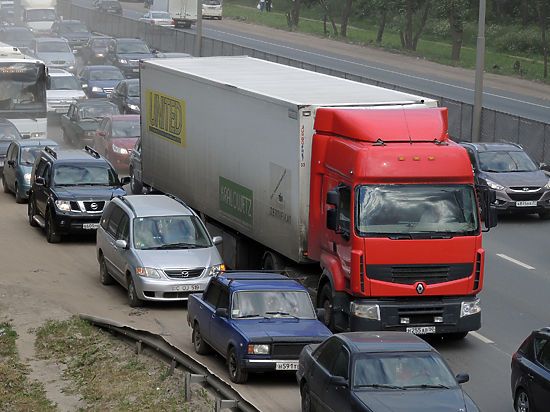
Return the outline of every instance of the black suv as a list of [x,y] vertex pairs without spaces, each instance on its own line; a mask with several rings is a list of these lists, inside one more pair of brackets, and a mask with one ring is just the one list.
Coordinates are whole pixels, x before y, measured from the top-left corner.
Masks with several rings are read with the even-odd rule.
[[155,57],[147,45],[143,40],[134,38],[118,38],[109,44],[106,59],[108,63],[117,67],[122,71],[127,78],[139,78],[139,60],[142,59],[151,58]]
[[112,165],[91,148],[87,146],[83,150],[67,149],[62,149],[47,147],[37,156],[31,174],[31,188],[29,194],[28,211],[29,225],[34,226],[42,226],[45,230],[48,243],[56,243],[60,241],[62,235],[78,232],[87,232],[97,229],[103,209],[114,196],[126,194],[121,185],[129,183],[129,178],[119,179]]
[[489,187],[496,195],[496,199],[493,205],[500,212],[538,213],[541,218],[550,219],[550,179],[541,169],[548,170],[548,164],[541,163],[540,168],[527,154],[519,144],[511,143],[461,143],[468,153],[473,167],[475,179],[478,185]]

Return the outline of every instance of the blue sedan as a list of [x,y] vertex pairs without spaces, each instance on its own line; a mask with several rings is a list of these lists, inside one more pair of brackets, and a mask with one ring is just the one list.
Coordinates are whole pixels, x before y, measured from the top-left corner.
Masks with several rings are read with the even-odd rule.
[[79,80],[85,93],[90,98],[104,98],[109,96],[115,87],[121,80],[126,79],[121,70],[114,66],[98,65],[96,66],[87,66],[82,69],[79,76]]

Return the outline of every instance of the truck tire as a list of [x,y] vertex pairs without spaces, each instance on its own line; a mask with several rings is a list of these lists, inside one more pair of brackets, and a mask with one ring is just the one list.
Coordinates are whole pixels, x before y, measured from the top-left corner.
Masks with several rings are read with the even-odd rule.
[[130,171],[130,188],[132,193],[135,194],[142,194],[143,190],[143,186],[142,182],[138,181],[135,176],[134,171],[132,168]]
[[331,331],[335,331],[334,315],[333,308],[333,296],[332,289],[329,283],[325,283],[320,292],[319,298],[318,302],[321,308],[325,309],[324,323]]
[[201,355],[205,355],[209,353],[211,348],[210,347],[202,338],[199,325],[196,321],[193,326],[192,335],[192,339],[194,348],[196,353]]
[[36,214],[35,209],[34,202],[31,196],[29,196],[28,203],[28,213],[29,225],[32,227],[37,227],[38,225],[36,221],[34,219],[34,215]]
[[281,257],[275,252],[268,251],[264,253],[262,261],[262,269],[265,270],[282,271],[285,266],[283,261]]
[[246,382],[248,378],[248,372],[242,368],[242,367],[239,363],[237,352],[235,348],[231,347],[228,352],[227,358],[227,362],[229,377],[232,382],[241,384]]
[[50,210],[49,209],[46,213],[45,226],[46,238],[48,243],[59,243],[61,240],[61,235],[60,235],[56,232],[56,228],[55,224],[54,219]]

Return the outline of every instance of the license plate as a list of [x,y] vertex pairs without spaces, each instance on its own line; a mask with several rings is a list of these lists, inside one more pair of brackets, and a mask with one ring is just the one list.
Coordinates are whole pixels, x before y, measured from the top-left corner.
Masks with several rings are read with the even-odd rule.
[[276,370],[298,370],[298,361],[294,361],[296,362],[277,362],[276,365]]
[[436,330],[435,326],[425,326],[421,327],[408,327],[406,328],[406,332],[412,333],[417,335],[424,334],[433,334],[437,331]]
[[92,229],[97,229],[99,227],[99,223],[85,223],[81,226],[83,226],[83,229],[91,230]]
[[131,70],[133,70],[133,72],[139,72],[139,68],[135,68]]
[[516,201],[516,207],[530,207],[537,206],[537,201]]
[[192,284],[194,285],[180,285],[172,286],[172,291],[184,292],[187,291],[199,291],[200,289],[200,285]]

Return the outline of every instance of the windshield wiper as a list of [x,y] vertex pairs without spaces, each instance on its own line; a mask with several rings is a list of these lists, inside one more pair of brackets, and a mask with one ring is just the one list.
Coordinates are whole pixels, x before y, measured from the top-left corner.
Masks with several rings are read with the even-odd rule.
[[387,384],[365,384],[363,385],[358,385],[355,387],[362,388],[370,387],[377,388],[381,388],[396,389],[400,389],[405,390],[407,387],[393,385]]
[[389,239],[394,240],[408,239],[412,239],[412,234],[408,233],[397,233],[395,234],[389,234],[388,237]]
[[267,315],[275,315],[288,316],[292,317],[296,319],[300,319],[298,317],[287,312],[277,311],[269,311],[264,313]]
[[439,384],[420,384],[418,385],[408,385],[403,387],[406,388],[433,388],[450,389],[450,387],[445,385]]
[[188,249],[200,247],[198,245],[194,244],[185,243],[181,242],[182,243],[175,243],[165,244],[157,247],[157,249]]
[[254,317],[261,317],[265,318],[266,317],[259,314],[248,314],[246,315],[238,316],[237,319],[251,318]]

